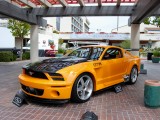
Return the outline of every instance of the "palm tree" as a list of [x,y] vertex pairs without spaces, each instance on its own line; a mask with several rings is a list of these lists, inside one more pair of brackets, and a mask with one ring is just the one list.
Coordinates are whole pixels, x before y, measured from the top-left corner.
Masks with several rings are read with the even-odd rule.
[[22,60],[23,46],[23,41],[24,37],[28,35],[30,32],[30,25],[27,23],[12,19],[9,19],[8,24],[8,28],[10,29],[13,36],[19,38],[21,42],[20,58],[20,60]]

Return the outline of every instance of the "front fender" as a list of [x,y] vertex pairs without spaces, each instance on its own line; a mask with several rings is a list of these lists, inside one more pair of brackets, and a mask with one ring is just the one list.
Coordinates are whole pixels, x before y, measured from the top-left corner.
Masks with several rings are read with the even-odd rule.
[[59,73],[63,76],[66,81],[72,85],[73,85],[73,84],[76,79],[80,74],[84,73],[88,72],[86,73],[91,73],[95,79],[96,77],[96,73],[94,69],[93,63],[86,62],[84,63],[76,64],[62,69],[56,72]]

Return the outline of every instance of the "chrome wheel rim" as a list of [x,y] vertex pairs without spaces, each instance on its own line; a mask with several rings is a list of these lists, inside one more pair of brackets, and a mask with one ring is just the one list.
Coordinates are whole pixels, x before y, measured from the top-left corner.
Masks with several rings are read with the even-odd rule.
[[82,100],[86,100],[91,96],[93,89],[93,84],[92,79],[87,75],[83,75],[85,76],[82,76],[79,80],[77,84],[77,93],[78,97]]
[[131,79],[133,83],[137,80],[137,70],[138,69],[134,68],[133,67],[131,75]]

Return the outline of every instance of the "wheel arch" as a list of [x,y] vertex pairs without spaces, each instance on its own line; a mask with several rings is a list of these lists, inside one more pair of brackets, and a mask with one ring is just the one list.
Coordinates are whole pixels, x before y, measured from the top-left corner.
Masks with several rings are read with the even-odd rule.
[[94,75],[90,72],[82,72],[81,74],[77,75],[77,76],[72,86],[71,91],[71,98],[70,96],[71,100],[71,101],[78,102],[79,103],[80,101],[80,103],[83,102],[84,102],[90,99],[91,95],[87,100],[83,101],[82,101],[77,98],[77,94],[75,97],[75,89],[74,91],[75,87],[75,82],[77,79],[78,78],[84,75],[86,75],[90,76],[93,82],[93,91],[96,90],[95,87],[96,86],[95,83],[96,85],[95,81],[96,83]]
[[[135,84],[137,80],[138,74],[138,66],[135,64],[134,64],[131,69],[130,71],[129,84]],[[137,76],[135,80],[133,81],[132,77],[130,76],[132,76],[132,72],[133,68],[137,69]]]
[[[131,66],[130,73],[133,67],[136,67],[138,71],[138,65],[136,63],[133,64],[132,67]],[[137,72],[139,72],[137,71]]]
[[97,90],[96,89],[96,80],[94,75],[90,72],[84,72],[81,74],[87,74],[92,78],[93,82],[93,91]]
[[138,69],[138,68],[137,64],[133,64],[132,68],[135,67]]
[[[74,81],[75,83],[75,81],[79,76],[83,74],[87,74],[92,78],[93,82],[93,91],[97,90],[96,89],[96,80],[94,75],[93,74],[93,73],[86,71],[84,72],[83,72],[77,75]],[[72,84],[72,88],[73,90],[73,86]],[[73,84],[74,84],[74,83],[73,82]]]
[[135,63],[131,64],[130,64],[127,70],[127,74],[130,74],[132,69],[134,66],[138,69],[138,65]]

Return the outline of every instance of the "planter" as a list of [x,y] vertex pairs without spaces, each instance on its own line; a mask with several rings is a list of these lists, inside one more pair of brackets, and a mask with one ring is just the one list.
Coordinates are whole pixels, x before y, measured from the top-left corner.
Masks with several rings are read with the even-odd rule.
[[148,52],[147,55],[147,60],[152,60],[152,57],[153,53],[152,52]]
[[56,54],[56,57],[62,57],[63,55],[63,53],[60,53]]
[[157,107],[160,107],[160,81],[156,80],[146,80],[145,82],[144,97],[144,102],[147,107],[155,107],[153,108]]
[[140,67],[140,69],[144,69],[144,64],[141,64]]
[[159,63],[159,57],[152,57],[152,62],[155,63]]

